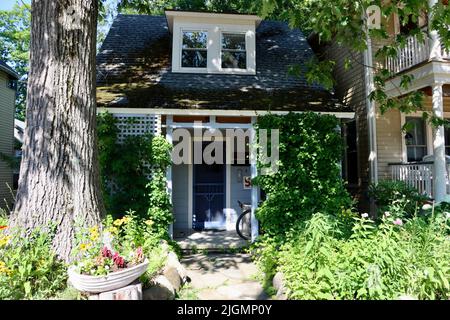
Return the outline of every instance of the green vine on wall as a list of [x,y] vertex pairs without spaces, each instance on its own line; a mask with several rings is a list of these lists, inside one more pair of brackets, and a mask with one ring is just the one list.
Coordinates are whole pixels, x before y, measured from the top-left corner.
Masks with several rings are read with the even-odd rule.
[[343,153],[343,141],[336,129],[339,123],[336,117],[328,115],[320,115],[310,112],[305,113],[291,113],[285,116],[267,115],[258,117],[256,129],[279,129],[279,168],[277,173],[270,175],[259,175],[253,181],[267,194],[267,198],[258,210],[257,215],[264,231],[272,236],[283,235],[298,223],[307,219],[317,212],[335,214],[341,211],[342,207],[351,208],[351,198],[346,190],[340,174],[339,164]]
[[[122,143],[118,143],[119,130],[117,126],[117,119],[111,114],[106,112],[98,115],[98,121],[99,159],[104,199],[107,212],[115,217],[120,217],[130,210],[135,212],[141,217],[147,219],[154,224],[154,229],[159,233],[167,232],[168,227],[173,220],[171,201],[167,189],[167,183],[165,175],[167,167],[171,164],[170,152],[172,146],[162,137],[148,134],[125,137]],[[131,117],[129,125],[136,121]]]

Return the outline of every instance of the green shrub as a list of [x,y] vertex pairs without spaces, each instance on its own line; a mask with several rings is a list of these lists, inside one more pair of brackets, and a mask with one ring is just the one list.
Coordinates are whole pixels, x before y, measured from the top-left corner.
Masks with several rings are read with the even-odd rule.
[[43,299],[51,297],[66,287],[66,266],[58,260],[52,250],[52,232],[36,230],[26,237],[21,234],[20,230],[11,231],[7,236],[5,227],[0,232],[0,300],[5,299]]
[[398,207],[398,209],[403,211],[403,215],[407,217],[413,216],[416,211],[420,210],[422,204],[428,200],[426,196],[419,193],[418,190],[401,181],[395,181],[385,180],[380,182],[377,184],[373,184],[369,186],[369,196],[374,198],[381,214],[386,211],[388,206],[391,206],[395,203]]
[[404,221],[394,217],[387,213],[379,224],[367,218],[355,218],[350,238],[339,237],[339,219],[329,215],[316,214],[308,221],[303,224],[303,229],[292,235],[288,242],[281,246],[276,271],[281,271],[284,275],[288,295],[290,299],[396,299],[405,295],[421,299],[450,299],[450,245],[448,221],[447,215],[437,213],[428,218],[418,217]]
[[[296,225],[300,221],[309,219],[313,213],[320,212],[334,214],[341,211],[342,207],[351,208],[351,199],[341,179],[339,163],[343,152],[343,141],[339,133],[336,129],[339,123],[335,116],[319,115],[315,113],[291,113],[283,116],[267,115],[258,117],[256,129],[279,129],[279,167],[277,173],[269,175],[260,175],[254,179],[254,184],[259,186],[267,194],[267,198],[256,212],[263,231],[272,235],[283,235]],[[260,162],[258,167],[262,167]]]
[[[159,136],[155,137],[150,134],[131,136],[127,136],[121,144],[117,140],[119,131],[117,127],[117,119],[111,114],[106,112],[99,115],[97,119],[98,124],[99,158],[102,186],[104,199],[107,212],[112,214],[116,217],[122,216],[128,209],[137,212],[141,217],[145,217],[151,201],[151,194],[154,192],[160,193],[160,189],[156,190],[149,185],[149,179],[152,175],[164,172],[171,162],[170,155],[171,146],[164,138]],[[130,126],[135,119],[130,118]]]

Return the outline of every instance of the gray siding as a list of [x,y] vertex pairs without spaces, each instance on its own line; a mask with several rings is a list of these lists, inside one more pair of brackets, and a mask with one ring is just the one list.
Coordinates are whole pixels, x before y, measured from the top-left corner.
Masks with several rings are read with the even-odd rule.
[[[14,123],[15,95],[15,91],[8,88],[8,76],[4,73],[0,71],[0,152],[9,155],[13,155]],[[11,169],[4,161],[0,160],[0,208],[4,208],[6,206],[5,201],[6,200],[10,206],[11,202],[11,194],[9,190],[8,185],[12,187],[13,180],[12,171]]]
[[189,224],[188,221],[188,210],[189,212],[188,203],[188,175],[189,165],[172,165],[172,194],[174,217],[175,217],[174,228],[177,229],[187,229]]
[[231,177],[230,181],[231,187],[230,202],[230,206],[238,215],[242,212],[238,204],[238,200],[244,203],[251,204],[251,189],[243,189],[243,183],[237,180],[238,174],[238,170],[242,170],[242,176],[250,176],[250,166],[231,166]]
[[[358,168],[353,168],[358,171],[358,184],[356,192],[362,201],[360,205],[362,204],[361,209],[365,208],[364,204],[365,200],[364,195],[369,182],[369,165],[368,161],[369,155],[368,140],[367,114],[364,69],[364,61],[362,53],[351,52],[348,48],[332,43],[326,50],[326,54],[329,59],[333,59],[336,63],[334,74],[337,83],[335,90],[338,99],[353,109],[355,113],[357,136]],[[352,65],[349,69],[345,69],[345,62],[346,58],[351,58]]]

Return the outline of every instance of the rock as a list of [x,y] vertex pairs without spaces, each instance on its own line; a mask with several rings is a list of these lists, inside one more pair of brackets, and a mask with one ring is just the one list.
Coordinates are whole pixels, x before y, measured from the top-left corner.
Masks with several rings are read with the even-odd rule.
[[169,266],[165,267],[165,268],[163,272],[163,276],[170,282],[175,291],[178,291],[180,288],[182,284],[182,279],[179,274],[176,268]]
[[88,299],[91,300],[142,300],[142,283],[135,283],[125,287],[111,291],[105,292],[98,294],[90,295]]
[[284,275],[280,272],[277,272],[273,278],[273,287],[278,291],[279,289],[284,287],[283,276]]
[[175,297],[175,290],[169,280],[163,275],[156,276],[151,282],[151,286],[143,291],[143,300],[173,300]]
[[282,273],[281,272],[277,272],[274,277],[273,280],[273,287],[277,290],[276,297],[277,300],[287,300],[287,297],[285,293],[284,278]]
[[166,266],[169,267],[175,268],[177,271],[182,282],[181,284],[184,284],[188,279],[187,273],[186,269],[182,266],[177,256],[174,252],[169,252],[167,258]]

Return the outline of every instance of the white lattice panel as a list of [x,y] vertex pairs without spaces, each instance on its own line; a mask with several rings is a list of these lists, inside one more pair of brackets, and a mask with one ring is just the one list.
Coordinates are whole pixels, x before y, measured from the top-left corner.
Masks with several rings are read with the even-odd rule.
[[146,133],[150,133],[156,136],[161,134],[161,116],[157,115],[141,114],[114,114],[114,117],[118,120],[117,125],[119,129],[118,138],[118,142],[122,143],[127,136],[131,136],[142,135]]

